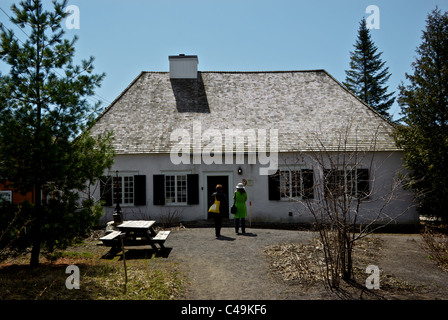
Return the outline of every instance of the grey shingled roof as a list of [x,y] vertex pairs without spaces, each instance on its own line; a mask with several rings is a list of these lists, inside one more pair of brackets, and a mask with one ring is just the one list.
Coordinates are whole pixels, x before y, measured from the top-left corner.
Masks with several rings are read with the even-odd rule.
[[193,137],[193,122],[200,123],[203,132],[210,128],[219,130],[224,137],[225,129],[242,129],[267,130],[269,138],[269,129],[278,129],[278,152],[291,152],[311,150],[322,150],[321,142],[328,149],[334,149],[341,145],[339,138],[347,136],[347,146],[352,149],[369,150],[375,145],[376,150],[383,151],[397,150],[392,136],[393,126],[372,109],[356,97],[324,70],[304,71],[254,72],[198,72],[198,79],[170,79],[169,72],[142,72],[103,113],[90,131],[94,135],[113,130],[115,138],[114,144],[117,154],[169,153],[178,141],[170,141],[170,134],[176,129],[187,129]]

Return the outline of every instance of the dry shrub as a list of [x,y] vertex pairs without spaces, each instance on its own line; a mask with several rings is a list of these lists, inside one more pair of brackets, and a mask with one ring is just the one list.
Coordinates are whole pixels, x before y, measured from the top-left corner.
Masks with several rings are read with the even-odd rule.
[[266,255],[270,258],[271,268],[274,272],[279,274],[283,280],[303,280],[312,281],[323,280],[323,268],[325,267],[325,263],[323,255],[323,249],[321,241],[318,238],[310,240],[308,244],[289,243],[274,245],[267,247],[264,251]]
[[[322,242],[319,238],[315,238],[304,244],[298,243],[288,243],[273,245],[265,248],[264,252],[269,257],[271,269],[274,273],[278,274],[284,281],[325,281],[325,260]],[[354,249],[354,263],[355,275],[365,277],[365,269],[367,265],[376,264],[381,247],[381,240],[374,237],[365,237],[356,242]]]
[[441,269],[448,272],[448,235],[444,233],[439,232],[430,227],[425,227],[424,231],[423,231],[422,235],[424,242],[424,246],[425,250],[429,253],[430,257],[434,260]]

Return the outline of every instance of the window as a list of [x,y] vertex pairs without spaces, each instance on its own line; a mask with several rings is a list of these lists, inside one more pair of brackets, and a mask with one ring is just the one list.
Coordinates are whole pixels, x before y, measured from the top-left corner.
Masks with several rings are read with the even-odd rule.
[[192,205],[199,204],[199,174],[191,174],[188,172],[166,172],[163,174],[153,174],[153,205]]
[[12,203],[12,191],[8,190],[2,190],[4,191],[0,191],[0,205],[2,202],[11,203]]
[[113,199],[113,203],[118,203],[121,205],[133,205],[134,199],[134,175],[130,176],[123,176],[113,177],[112,189]]
[[314,192],[313,188],[314,184],[313,170],[309,169],[282,168],[278,171],[279,179],[279,183],[280,199],[312,199]]
[[331,170],[329,169],[325,170],[325,190],[326,194],[330,193],[334,196],[339,197],[344,195],[348,195],[360,198],[368,198],[369,192],[369,173],[368,169],[357,168],[353,167],[348,167],[345,169],[335,169]]
[[281,198],[296,198],[300,192],[300,172],[298,171],[291,171],[287,170],[289,171],[280,171],[280,188]]
[[187,204],[187,174],[165,174],[165,202],[173,204]]
[[146,175],[134,175],[130,172],[121,172],[117,175],[109,176],[105,176],[100,179],[100,192],[102,201],[104,201],[104,205],[109,206],[114,206],[117,202],[121,205],[128,206],[146,206]]

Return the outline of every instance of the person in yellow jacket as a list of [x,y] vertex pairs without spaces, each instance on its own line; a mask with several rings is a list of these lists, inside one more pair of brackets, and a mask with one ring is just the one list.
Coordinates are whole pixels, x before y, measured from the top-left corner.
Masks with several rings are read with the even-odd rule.
[[215,224],[215,231],[216,237],[217,239],[221,239],[221,235],[222,219],[223,215],[228,215],[228,200],[227,196],[223,193],[223,189],[222,185],[218,184],[216,187],[216,192],[212,194],[210,200],[209,207],[213,205],[215,199],[220,202],[219,208],[217,212],[212,212]]
[[242,233],[245,234],[245,219],[247,215],[247,209],[246,204],[247,198],[247,194],[245,190],[244,186],[242,183],[238,183],[236,187],[236,192],[235,190],[233,198],[235,201],[235,207],[237,208],[237,212],[234,214],[235,222],[235,231],[238,235],[239,233],[239,229],[241,223],[241,225]]

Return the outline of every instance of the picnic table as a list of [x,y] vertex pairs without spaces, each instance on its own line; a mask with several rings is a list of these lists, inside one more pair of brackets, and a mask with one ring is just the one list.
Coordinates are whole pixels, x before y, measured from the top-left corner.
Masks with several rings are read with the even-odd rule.
[[153,227],[156,221],[150,220],[128,220],[130,221],[125,221],[121,224],[117,225],[118,231],[113,231],[101,238],[100,239],[104,245],[112,247],[112,249],[118,250],[122,247],[121,239],[122,237],[124,246],[136,246],[149,245],[157,252],[165,249],[164,243],[169,235],[171,231],[162,231],[156,232]]

